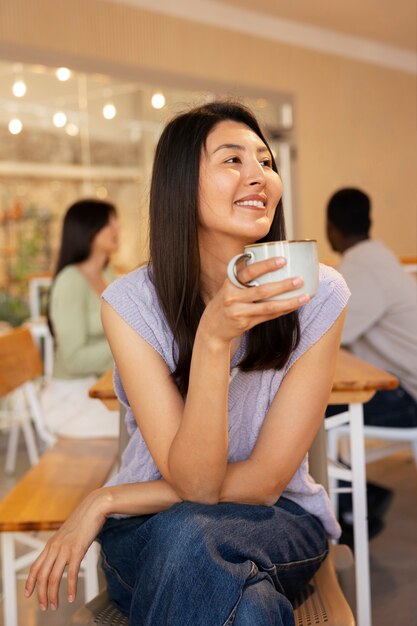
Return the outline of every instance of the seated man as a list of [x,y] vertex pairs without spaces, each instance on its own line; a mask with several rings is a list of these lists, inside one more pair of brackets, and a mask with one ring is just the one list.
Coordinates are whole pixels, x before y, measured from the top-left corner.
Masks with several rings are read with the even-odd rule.
[[368,195],[358,189],[346,188],[338,191],[330,199],[327,206],[327,235],[332,248],[343,256],[338,269],[345,279],[352,293],[348,306],[342,338],[342,345],[358,356],[380,368],[393,374],[398,378],[400,384],[397,389],[378,391],[372,400],[364,405],[364,420],[366,425],[402,428],[417,427],[417,286],[415,280],[405,272],[395,255],[381,242],[371,239],[369,234],[371,223],[370,212],[371,204]]
[[[342,337],[342,345],[355,354],[378,367],[395,375],[400,383],[398,389],[378,391],[370,401],[364,405],[364,421],[366,425],[402,428],[417,427],[417,285],[415,280],[404,271],[394,254],[382,243],[370,238],[370,198],[358,189],[346,188],[338,191],[330,199],[327,206],[327,235],[332,248],[343,256],[338,269],[344,277],[352,293],[348,306]],[[383,529],[383,516],[392,498],[391,491],[368,482],[367,489],[369,518],[368,523],[370,539]],[[351,497],[345,493],[339,500],[339,519],[343,530],[342,541],[352,546]],[[341,406],[329,406],[325,415],[333,415],[348,408]]]

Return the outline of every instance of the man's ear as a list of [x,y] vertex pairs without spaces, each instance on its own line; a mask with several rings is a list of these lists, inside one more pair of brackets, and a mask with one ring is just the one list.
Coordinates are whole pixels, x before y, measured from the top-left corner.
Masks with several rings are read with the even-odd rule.
[[337,252],[341,252],[340,243],[341,245],[341,238],[343,241],[343,233],[336,227],[332,221],[327,218],[326,223],[326,232],[328,240],[333,250]]

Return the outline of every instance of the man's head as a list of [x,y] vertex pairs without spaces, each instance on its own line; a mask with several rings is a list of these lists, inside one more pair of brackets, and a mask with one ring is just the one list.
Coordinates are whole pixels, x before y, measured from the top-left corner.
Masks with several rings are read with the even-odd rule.
[[343,188],[332,195],[327,204],[327,236],[333,250],[342,253],[350,247],[362,240],[369,238],[369,232],[371,224],[370,214],[371,208],[371,202],[369,196],[361,190],[354,188]]

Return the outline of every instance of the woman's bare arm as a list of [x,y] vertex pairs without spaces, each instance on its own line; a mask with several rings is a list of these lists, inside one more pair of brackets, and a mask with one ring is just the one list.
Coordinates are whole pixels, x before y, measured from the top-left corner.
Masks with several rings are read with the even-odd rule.
[[323,414],[331,386],[342,324],[342,316],[324,336],[297,361],[286,376],[266,418],[258,441],[250,458],[245,462],[227,465],[227,402],[230,359],[230,342],[211,341],[197,333],[190,379],[190,388],[186,404],[182,399],[165,363],[158,353],[127,324],[106,302],[103,307],[103,320],[124,387],[144,438],[161,473],[181,499],[213,503],[226,499],[247,502],[262,503],[272,501],[296,470],[313,438]]
[[[103,325],[129,401],[146,443],[158,468],[182,499],[211,503],[217,503],[226,472],[228,444],[228,393],[231,341],[255,325],[297,309],[302,303],[299,298],[266,302],[258,302],[274,293],[288,293],[296,287],[291,280],[283,281],[249,289],[237,289],[227,279],[218,293],[208,304],[200,321],[194,342],[187,399],[183,401],[165,363],[158,353],[104,301],[102,309]],[[242,271],[241,279],[247,281],[276,266],[274,259],[250,265]]]
[[229,464],[219,501],[231,501],[256,504],[271,504],[275,503],[296,471],[310,447],[322,422],[330,393],[334,376],[345,312],[343,311],[337,320],[322,338],[298,359],[286,375],[268,412],[253,450],[248,460],[239,463]]

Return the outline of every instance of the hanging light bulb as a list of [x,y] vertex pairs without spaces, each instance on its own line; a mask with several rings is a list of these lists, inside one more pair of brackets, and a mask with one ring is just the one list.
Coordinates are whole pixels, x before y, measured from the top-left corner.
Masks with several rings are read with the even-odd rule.
[[61,111],[58,112],[53,115],[53,123],[57,128],[61,128],[64,127],[67,122],[67,117],[65,113]]
[[162,93],[156,93],[152,95],[151,102],[153,108],[158,109],[162,109],[165,105],[166,102],[165,97]]
[[8,129],[11,134],[15,135],[19,134],[22,130],[23,126],[21,121],[17,118],[10,120],[10,121],[8,125]]
[[64,67],[63,67],[56,69],[56,76],[59,80],[63,82],[68,80],[71,76],[71,72],[68,68]]
[[12,91],[14,95],[14,96],[19,98],[24,96],[26,94],[27,88],[25,82],[22,80],[18,80],[13,84]]
[[111,103],[107,103],[102,109],[103,117],[108,120],[113,119],[116,115],[117,111],[115,106]]

